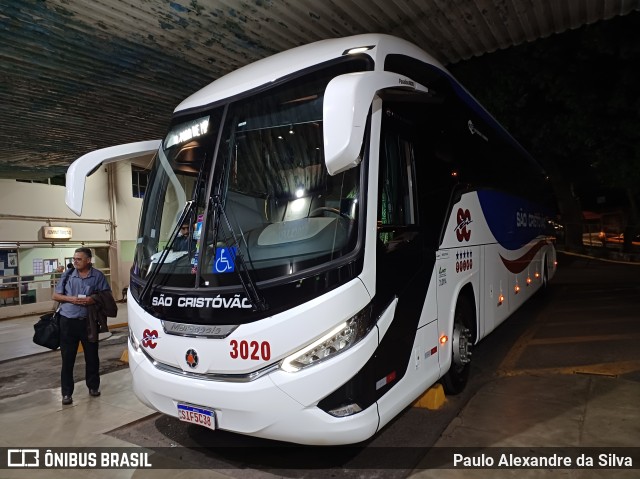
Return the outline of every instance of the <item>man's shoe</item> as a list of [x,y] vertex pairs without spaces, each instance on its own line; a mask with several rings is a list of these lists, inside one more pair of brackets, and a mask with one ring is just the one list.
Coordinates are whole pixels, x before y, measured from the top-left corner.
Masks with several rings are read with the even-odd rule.
[[89,392],[90,396],[97,397],[101,395],[101,394],[100,390],[96,389],[90,389]]
[[62,399],[62,405],[69,405],[73,403],[73,401],[72,396],[68,395],[64,395]]

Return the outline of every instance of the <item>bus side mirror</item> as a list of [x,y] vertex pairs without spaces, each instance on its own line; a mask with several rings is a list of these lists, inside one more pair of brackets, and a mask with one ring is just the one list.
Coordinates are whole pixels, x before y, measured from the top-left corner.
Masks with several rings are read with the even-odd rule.
[[360,157],[368,113],[372,102],[377,92],[385,89],[396,88],[414,91],[428,92],[427,88],[405,76],[389,72],[358,72],[338,76],[330,81],[325,91],[323,106],[323,141],[326,167],[330,175],[335,175],[358,165],[363,158]]
[[66,182],[65,203],[76,215],[80,216],[82,211],[86,177],[93,173],[97,168],[104,164],[123,160],[156,152],[161,144],[161,140],[151,140],[114,146],[93,151],[82,156],[73,162],[66,172]]

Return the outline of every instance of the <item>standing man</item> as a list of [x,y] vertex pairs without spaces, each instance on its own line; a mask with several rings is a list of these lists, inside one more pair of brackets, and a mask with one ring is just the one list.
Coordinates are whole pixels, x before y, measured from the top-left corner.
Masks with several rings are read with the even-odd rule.
[[88,334],[88,307],[96,303],[90,295],[103,291],[111,291],[103,273],[92,267],[92,251],[88,248],[82,247],[76,249],[73,258],[74,270],[67,271],[62,277],[56,286],[52,299],[60,303],[60,344],[62,360],[61,381],[62,405],[71,405],[74,388],[73,371],[79,342],[83,347],[86,366],[85,379],[90,396],[100,396],[100,386],[98,344],[97,336],[94,341],[89,341]]

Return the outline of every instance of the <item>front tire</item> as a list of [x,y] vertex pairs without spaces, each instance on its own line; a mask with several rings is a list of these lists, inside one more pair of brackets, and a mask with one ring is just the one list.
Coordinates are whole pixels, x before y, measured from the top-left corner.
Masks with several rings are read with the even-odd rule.
[[443,377],[441,381],[447,394],[455,395],[463,391],[468,381],[470,371],[473,340],[472,330],[475,319],[474,309],[469,299],[463,296],[458,298],[455,312],[453,334],[451,339],[452,347],[452,359],[450,369]]

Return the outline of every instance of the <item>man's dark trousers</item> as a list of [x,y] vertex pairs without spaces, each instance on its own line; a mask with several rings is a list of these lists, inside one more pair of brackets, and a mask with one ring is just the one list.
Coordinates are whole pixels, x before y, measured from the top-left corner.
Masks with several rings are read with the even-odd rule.
[[60,320],[60,344],[62,360],[61,379],[61,392],[62,396],[72,396],[74,389],[73,371],[79,343],[81,343],[83,348],[86,368],[85,369],[86,385],[91,390],[98,390],[100,385],[98,346],[98,342],[89,342],[87,336],[87,323],[88,319],[81,319],[67,318],[61,315]]

